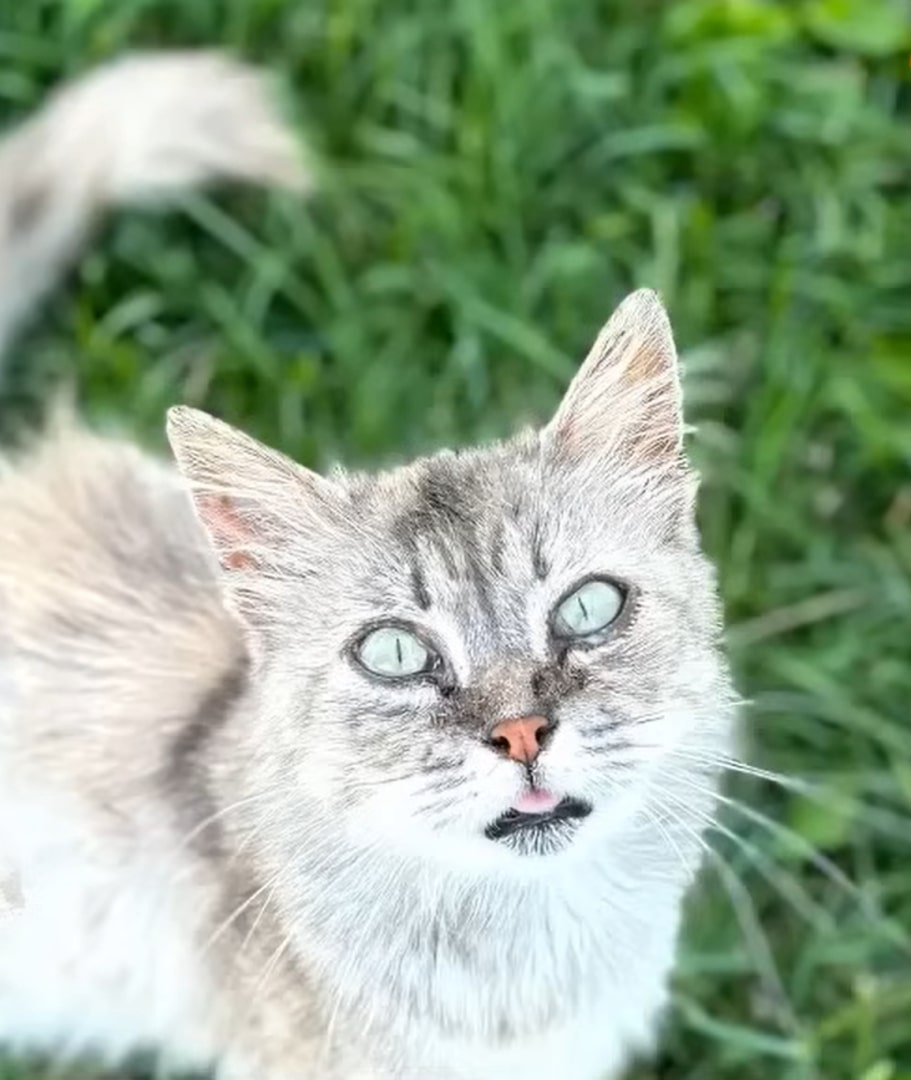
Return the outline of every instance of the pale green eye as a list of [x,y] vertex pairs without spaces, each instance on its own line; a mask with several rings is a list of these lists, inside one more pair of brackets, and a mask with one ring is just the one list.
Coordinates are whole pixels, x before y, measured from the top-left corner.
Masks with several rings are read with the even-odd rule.
[[619,587],[605,580],[595,579],[583,584],[563,600],[554,611],[553,628],[557,635],[564,638],[587,638],[604,631],[617,619],[623,607],[625,595]]
[[355,650],[355,654],[363,667],[373,674],[389,678],[402,678],[428,671],[433,666],[434,656],[415,634],[401,627],[388,626],[376,629],[365,636]]

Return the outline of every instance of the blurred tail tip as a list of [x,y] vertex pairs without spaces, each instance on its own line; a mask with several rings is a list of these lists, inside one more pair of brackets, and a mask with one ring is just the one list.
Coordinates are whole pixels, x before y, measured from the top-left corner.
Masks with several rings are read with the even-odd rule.
[[134,54],[111,62],[63,89],[50,111],[60,152],[63,143],[76,154],[91,153],[107,181],[110,200],[127,201],[219,180],[250,182],[306,194],[314,185],[302,141],[281,111],[269,77],[259,69],[220,51],[183,51]]
[[100,213],[117,207],[171,199],[177,193],[219,182],[240,182],[306,194],[314,185],[302,141],[280,108],[267,76],[260,70],[219,51],[135,53],[94,69],[59,89],[41,110],[0,141],[0,359],[15,330],[76,256]]

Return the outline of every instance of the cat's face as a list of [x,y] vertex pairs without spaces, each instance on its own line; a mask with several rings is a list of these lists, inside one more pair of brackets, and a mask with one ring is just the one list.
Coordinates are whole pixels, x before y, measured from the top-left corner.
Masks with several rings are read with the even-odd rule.
[[[613,318],[549,428],[487,449],[437,455],[377,476],[314,477],[212,421],[182,412],[171,427],[178,459],[196,484],[197,504],[226,572],[230,599],[251,627],[263,705],[258,743],[288,807],[306,801],[306,814],[353,837],[448,862],[541,864],[541,855],[582,855],[648,807],[650,793],[690,756],[721,751],[727,734],[729,685],[718,643],[719,621],[713,572],[701,554],[692,520],[693,481],[682,457],[677,376],[672,345],[660,305],[639,293]],[[680,789],[661,793],[665,813],[688,794]]]

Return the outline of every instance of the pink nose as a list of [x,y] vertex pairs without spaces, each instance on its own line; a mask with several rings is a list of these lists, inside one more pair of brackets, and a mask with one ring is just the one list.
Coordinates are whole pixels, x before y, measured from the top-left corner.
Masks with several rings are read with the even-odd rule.
[[502,721],[492,729],[489,740],[492,746],[508,758],[524,764],[531,764],[539,754],[550,726],[545,718],[539,715],[532,715]]

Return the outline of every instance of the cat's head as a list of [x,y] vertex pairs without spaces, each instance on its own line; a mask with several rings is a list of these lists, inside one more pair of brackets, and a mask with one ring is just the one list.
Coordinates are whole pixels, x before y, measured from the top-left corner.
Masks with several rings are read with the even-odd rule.
[[729,684],[719,645],[719,614],[713,571],[701,553],[694,521],[695,478],[684,457],[679,375],[670,326],[656,295],[643,291],[629,297],[606,326],[549,425],[495,446],[435,455],[377,475],[316,475],[202,413],[179,408],[170,415],[170,439],[223,572],[226,597],[248,630],[258,698],[255,769],[289,813],[298,812],[325,837],[327,820],[340,835],[466,865],[542,865],[542,855],[577,857],[640,814],[671,763],[722,750],[729,723]]

